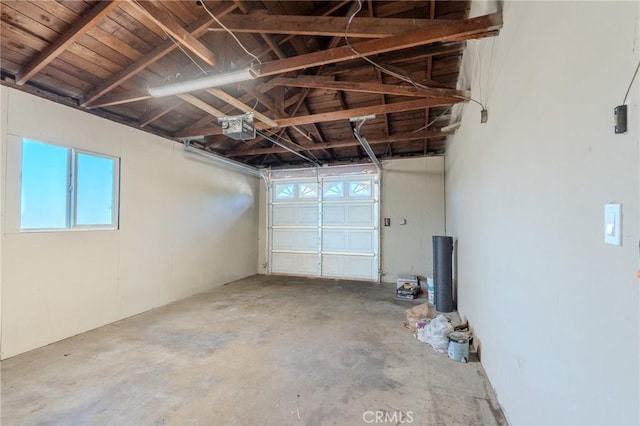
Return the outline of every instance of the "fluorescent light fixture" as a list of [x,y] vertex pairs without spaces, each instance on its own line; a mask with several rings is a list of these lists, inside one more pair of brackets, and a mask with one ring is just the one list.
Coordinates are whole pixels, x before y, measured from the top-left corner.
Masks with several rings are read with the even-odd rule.
[[193,80],[178,82],[162,86],[148,88],[149,94],[154,97],[161,97],[173,95],[195,91],[249,80],[256,78],[256,72],[250,68],[222,73],[214,74]]

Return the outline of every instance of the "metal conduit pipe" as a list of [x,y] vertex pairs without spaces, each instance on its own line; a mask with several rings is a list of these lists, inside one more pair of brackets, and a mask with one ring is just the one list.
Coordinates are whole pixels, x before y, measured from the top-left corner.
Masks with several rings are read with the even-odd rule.
[[191,146],[191,141],[187,139],[184,143],[185,147],[185,151],[204,157],[222,165],[229,167],[243,173],[262,178],[267,183],[265,175],[260,169],[238,162],[216,154],[197,149]]
[[353,127],[353,133],[356,138],[360,143],[367,154],[373,163],[376,167],[379,174],[382,170],[382,166],[380,162],[376,157],[375,153],[366,139],[360,135],[360,129],[366,120],[370,119],[375,118],[375,115],[366,115],[368,116],[363,116],[351,118],[350,121],[356,123]]

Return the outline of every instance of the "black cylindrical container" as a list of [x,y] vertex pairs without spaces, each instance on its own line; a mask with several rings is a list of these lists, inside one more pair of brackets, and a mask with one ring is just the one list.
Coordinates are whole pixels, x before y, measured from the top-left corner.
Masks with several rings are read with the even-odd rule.
[[435,302],[436,310],[440,312],[452,312],[454,309],[453,297],[452,272],[453,237],[445,236],[433,236],[433,270],[435,297]]

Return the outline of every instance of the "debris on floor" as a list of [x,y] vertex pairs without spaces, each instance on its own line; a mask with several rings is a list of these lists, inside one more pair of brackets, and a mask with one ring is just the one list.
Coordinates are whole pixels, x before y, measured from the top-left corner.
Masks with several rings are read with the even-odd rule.
[[[447,353],[450,358],[455,361],[465,363],[469,361],[469,348],[474,336],[469,329],[468,322],[460,322],[460,318],[456,315],[449,315],[439,314],[435,317],[436,312],[433,306],[429,304],[422,304],[406,310],[407,321],[402,324],[413,332],[414,336],[418,341],[429,344],[436,351],[443,354]],[[454,325],[455,321],[459,323]]]
[[449,341],[447,350],[449,358],[455,361],[465,363],[469,360],[469,342],[471,338],[471,335],[469,331],[454,331],[449,334],[448,339]]
[[399,274],[397,279],[396,290],[396,295],[398,298],[411,299],[416,299],[420,294],[420,284],[417,276],[410,274]]
[[430,344],[437,352],[443,353],[447,352],[449,341],[448,337],[450,333],[454,331],[454,329],[449,320],[446,316],[441,314],[432,320],[431,320],[421,328],[417,328],[416,337],[419,341]]
[[413,300],[419,297],[420,293],[420,287],[415,284],[406,283],[399,287],[398,287],[396,291],[396,295],[398,298],[409,299]]
[[417,329],[418,322],[424,319],[430,319],[435,317],[435,313],[434,309],[431,305],[427,304],[420,304],[406,310],[406,315],[407,321],[402,324],[410,330],[415,333]]

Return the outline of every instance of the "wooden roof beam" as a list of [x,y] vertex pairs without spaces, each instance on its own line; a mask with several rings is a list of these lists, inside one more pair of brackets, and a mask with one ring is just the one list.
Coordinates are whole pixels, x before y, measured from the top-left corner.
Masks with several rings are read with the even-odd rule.
[[[415,47],[438,42],[458,41],[475,38],[483,33],[498,30],[502,25],[502,12],[496,13],[440,25],[385,38],[354,43],[352,47],[361,55],[368,56]],[[327,64],[341,62],[359,58],[358,54],[354,53],[348,46],[342,46],[329,49],[265,63],[261,64],[258,68],[258,76],[262,77],[319,66]]]
[[[444,137],[448,134],[438,131],[426,130],[420,132],[398,133],[387,137],[377,138],[367,138],[368,143],[374,145],[379,144],[405,142],[409,141]],[[351,147],[360,145],[359,141],[352,139],[319,143],[314,145],[296,146],[289,146],[293,149],[298,151],[309,150],[323,150],[337,148]],[[277,146],[276,147],[254,148],[236,150],[224,153],[227,156],[236,156],[259,155],[277,153],[283,153],[287,151]]]
[[134,3],[142,11],[156,24],[166,32],[170,36],[205,62],[212,67],[216,66],[217,61],[213,54],[205,45],[200,42],[189,32],[167,11],[149,2],[139,2],[135,1]]
[[254,109],[235,98],[235,97],[228,94],[221,89],[217,88],[212,88],[204,90],[214,96],[222,100],[228,104],[246,113],[252,113],[256,119],[264,123],[270,127],[277,127],[279,124],[272,119]]
[[[196,97],[190,94],[178,94],[177,97],[203,111],[213,116],[218,117],[223,117],[227,114],[210,105]],[[221,130],[220,126],[217,128]]]
[[[456,53],[461,54],[465,47],[464,42],[452,42],[438,45],[405,50],[386,54],[382,57],[378,58],[373,58],[376,62],[383,61],[388,64],[398,64],[410,62],[414,62],[418,60],[434,56]],[[360,62],[350,62],[337,64],[325,67],[322,74],[327,76],[360,70],[371,65],[361,60]]]
[[[461,102],[461,99],[450,97],[440,97],[438,98],[423,98],[415,100],[363,107],[302,116],[291,117],[275,120],[279,127],[288,127],[296,125],[301,125],[342,120],[346,120],[352,117],[383,114],[423,109],[427,107],[442,106],[450,105],[456,103]],[[217,135],[222,133],[222,129],[218,126],[208,128],[194,129],[187,131],[181,131],[176,133],[175,137],[187,137]],[[263,130],[270,127],[264,123],[256,123],[255,127],[259,130]]]
[[100,108],[118,105],[145,100],[152,98],[149,94],[147,90],[138,90],[136,91],[127,91],[118,94],[106,96],[95,102],[89,105],[85,106],[85,108],[90,109]]
[[[344,32],[348,22],[348,17],[284,15],[272,15],[255,13],[247,15],[228,15],[221,19],[222,23],[234,32],[243,33],[273,34],[344,37]],[[352,20],[348,34],[351,38],[382,38],[426,28],[432,28],[446,23],[457,22],[456,20],[445,20],[357,17]],[[217,24],[208,31],[226,31]]]
[[[81,106],[89,108],[98,106],[94,104],[94,101],[136,74],[151,64],[157,61],[178,47],[172,40],[167,40],[159,45],[150,52],[104,81],[88,93],[82,101]],[[196,38],[204,34],[211,23],[211,18],[208,14],[203,16],[190,25],[185,30]],[[231,12],[236,8],[235,4],[222,3],[214,8],[213,13],[219,17],[223,16]]]
[[64,51],[90,28],[92,27],[118,6],[121,0],[114,0],[112,1],[101,1],[85,14],[64,33],[35,57],[16,74],[16,83],[22,85],[40,71],[48,64]]
[[423,90],[407,85],[396,85],[366,82],[356,82],[330,81],[323,77],[317,78],[313,76],[299,76],[296,78],[277,77],[270,82],[273,86],[282,86],[297,87],[343,91],[351,91],[367,93],[395,95],[417,97],[463,96],[468,98],[468,92],[461,90],[437,88],[429,88],[429,90]]

